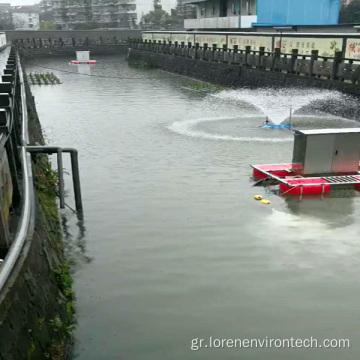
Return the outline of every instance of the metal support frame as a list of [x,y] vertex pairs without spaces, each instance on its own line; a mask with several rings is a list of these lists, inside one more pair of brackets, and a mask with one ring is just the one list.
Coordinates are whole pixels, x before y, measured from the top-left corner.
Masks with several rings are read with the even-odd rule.
[[78,158],[78,153],[76,149],[70,148],[63,148],[51,146],[27,146],[26,149],[29,152],[33,154],[39,153],[46,154],[57,154],[57,159],[59,182],[59,187],[60,207],[65,209],[64,188],[64,183],[62,153],[70,153],[71,162],[72,170],[72,174],[74,193],[76,210],[82,213],[83,209],[81,191],[80,175],[79,171]]

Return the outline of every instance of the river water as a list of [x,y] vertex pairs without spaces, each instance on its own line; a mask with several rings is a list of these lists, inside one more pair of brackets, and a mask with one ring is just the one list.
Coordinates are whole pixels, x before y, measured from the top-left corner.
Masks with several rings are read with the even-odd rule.
[[[297,199],[280,197],[272,191],[252,186],[250,164],[289,162],[292,156],[292,132],[285,130],[267,130],[259,127],[267,114],[274,119],[285,118],[292,104],[296,111],[300,100],[303,110],[311,99],[340,98],[339,94],[308,91],[224,91],[217,94],[201,94],[182,88],[193,81],[158,70],[140,70],[129,67],[122,56],[97,57],[98,64],[94,66],[70,66],[68,58],[35,60],[27,66],[27,71],[53,71],[63,82],[59,86],[32,86],[41,122],[49,144],[75,147],[79,150],[85,220],[80,222],[70,210],[64,211],[62,217],[66,233],[67,253],[74,269],[78,322],[75,334],[77,340],[74,358],[84,360],[116,359],[145,360],[224,359],[311,360],[360,359],[359,335],[360,255],[359,231],[360,199],[354,191],[340,191],[324,198]],[[205,348],[191,351],[191,339],[204,338],[207,345],[210,336],[219,339],[316,338],[320,342],[324,339],[351,339],[351,349]],[[293,117],[294,125],[304,128],[357,126],[353,121],[307,113]],[[73,207],[70,176],[66,176],[67,204]],[[257,193],[272,201],[267,207],[253,199]]]

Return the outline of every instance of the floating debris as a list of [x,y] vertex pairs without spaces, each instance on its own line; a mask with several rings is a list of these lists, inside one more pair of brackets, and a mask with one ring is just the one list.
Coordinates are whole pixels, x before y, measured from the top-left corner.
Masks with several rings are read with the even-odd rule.
[[61,84],[60,80],[57,76],[52,73],[49,72],[45,73],[38,73],[34,72],[36,73],[30,73],[26,76],[28,76],[29,83],[32,85],[52,85]]

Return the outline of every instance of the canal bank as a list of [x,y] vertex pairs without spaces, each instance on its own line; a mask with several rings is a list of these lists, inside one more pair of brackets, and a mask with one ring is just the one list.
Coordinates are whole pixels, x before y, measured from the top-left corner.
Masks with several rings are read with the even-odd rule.
[[[70,66],[68,57],[28,63],[28,71],[45,71],[49,67],[62,81],[59,87],[32,86],[38,111],[49,144],[68,146],[76,144],[82,165],[83,199],[86,212],[84,229],[77,229],[78,219],[69,212],[67,223],[71,262],[76,270],[74,287],[77,297],[76,360],[120,359],[155,360],[164,359],[183,360],[254,359],[287,360],[296,356],[304,360],[359,359],[360,351],[357,345],[359,317],[357,299],[360,293],[358,281],[360,247],[357,240],[360,203],[356,192],[341,192],[321,199],[282,198],[270,191],[252,187],[250,163],[291,162],[293,132],[260,128],[267,114],[272,118],[286,118],[290,106],[301,105],[294,114],[294,126],[304,128],[357,127],[351,120],[308,111],[313,100],[344,102],[343,94],[313,89],[280,89],[276,91],[243,89],[225,90],[209,94],[188,90],[193,80],[156,69],[130,68],[123,57],[99,56],[95,66]],[[352,349],[211,349],[191,350],[191,339],[211,337],[224,339],[247,338],[350,338]],[[271,202],[270,206],[261,205],[253,199],[259,193]]]
[[[71,346],[71,331],[74,320],[73,294],[71,287],[72,282],[68,267],[65,261],[61,230],[56,202],[57,182],[57,176],[51,167],[46,156],[38,156],[33,159],[32,168],[34,184],[34,189],[29,189],[31,198],[34,193],[36,199],[30,201],[31,223],[24,244],[21,249],[20,256],[16,259],[10,275],[2,286],[0,296],[0,358],[5,359],[64,359],[69,355]],[[27,102],[24,107],[27,111],[28,124],[23,126],[28,129],[30,144],[43,144],[44,140],[33,97],[26,79],[24,85]],[[15,213],[12,214],[13,222],[21,223],[19,209],[15,207]],[[0,270],[4,271],[8,264],[6,257]],[[22,194],[27,191],[22,188]]]

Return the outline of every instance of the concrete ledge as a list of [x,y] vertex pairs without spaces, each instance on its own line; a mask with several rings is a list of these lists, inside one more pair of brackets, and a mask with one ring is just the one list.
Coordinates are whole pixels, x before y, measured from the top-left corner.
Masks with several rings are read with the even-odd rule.
[[124,44],[124,45],[95,46],[83,47],[64,47],[42,48],[35,48],[19,49],[19,53],[23,59],[28,59],[44,57],[59,57],[63,56],[66,57],[71,56],[76,59],[75,51],[90,51],[93,58],[95,54],[96,55],[105,55],[122,54],[126,54],[128,50],[128,45]]

